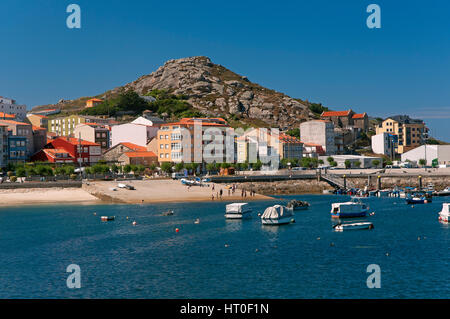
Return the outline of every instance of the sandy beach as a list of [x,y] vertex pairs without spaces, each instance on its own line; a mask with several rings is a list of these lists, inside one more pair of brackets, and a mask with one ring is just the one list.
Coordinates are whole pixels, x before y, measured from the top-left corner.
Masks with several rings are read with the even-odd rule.
[[[180,181],[172,180],[149,180],[145,181],[128,181],[127,184],[135,186],[136,190],[130,190],[117,188],[117,182],[111,181],[102,181],[90,182],[89,185],[83,185],[83,189],[105,201],[127,203],[142,203],[143,200],[146,203],[173,202],[213,201],[212,196],[214,193],[214,201],[217,201],[217,194],[222,188],[223,194],[221,200],[243,200],[247,201],[256,200],[270,199],[271,197],[258,194],[254,196],[250,196],[248,191],[246,197],[241,197],[241,190],[236,190],[234,195],[228,195],[228,190],[225,184],[219,184],[209,183],[209,187],[205,187],[193,186],[189,188],[186,186],[182,185]],[[116,191],[111,190],[111,188],[116,188]],[[211,189],[214,184],[214,191]]]
[[91,204],[100,203],[99,199],[80,188],[31,188],[29,189],[10,189],[0,190],[0,206],[14,206],[38,204],[51,203],[55,204],[60,203],[79,203],[81,202]]

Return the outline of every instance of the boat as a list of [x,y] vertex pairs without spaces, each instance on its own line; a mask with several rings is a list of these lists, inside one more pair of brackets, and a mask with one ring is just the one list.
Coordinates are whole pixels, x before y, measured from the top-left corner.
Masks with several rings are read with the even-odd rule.
[[228,219],[243,219],[251,217],[252,208],[247,204],[249,203],[234,203],[226,205],[226,210],[225,217]]
[[126,188],[126,184],[120,183],[118,183],[117,187],[120,188]]
[[450,196],[450,186],[447,186],[444,190],[437,192],[435,192],[435,195],[438,196]]
[[448,223],[450,222],[450,203],[443,203],[443,207],[441,212],[439,212],[439,221],[445,222]]
[[291,208],[295,211],[300,210],[307,210],[310,205],[309,203],[305,201],[295,200],[291,200],[286,206],[286,207]]
[[370,222],[360,222],[356,223],[348,223],[342,224],[340,223],[333,226],[333,227],[335,231],[354,230],[359,230],[368,229],[370,230],[374,228],[373,224]]
[[347,202],[339,203],[333,203],[332,206],[331,214],[333,218],[340,218],[361,217],[365,217],[367,214],[369,209],[367,205],[363,203],[357,198],[352,198],[352,200]]
[[174,211],[173,210],[169,210],[167,211],[162,213],[163,216],[170,216],[174,215]]
[[416,192],[418,193],[409,194],[406,198],[406,204],[422,204],[431,203],[432,201],[431,196],[428,195],[424,193]]
[[261,220],[263,225],[277,225],[288,224],[295,221],[293,217],[294,213],[292,208],[289,208],[285,206],[279,205],[275,205],[267,208],[261,216]]
[[115,216],[101,216],[101,220],[104,221],[113,221],[115,220]]
[[126,189],[131,190],[135,190],[135,187],[131,185],[127,184],[125,186]]

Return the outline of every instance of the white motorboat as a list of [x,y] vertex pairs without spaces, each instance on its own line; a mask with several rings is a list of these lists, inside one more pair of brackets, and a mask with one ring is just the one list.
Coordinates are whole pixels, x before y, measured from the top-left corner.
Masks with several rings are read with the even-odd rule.
[[436,196],[450,196],[450,186],[448,186],[443,190],[435,193]]
[[439,221],[445,222],[448,223],[450,222],[450,203],[443,203],[443,207],[441,212],[439,212]]
[[252,208],[247,204],[249,203],[234,203],[226,205],[226,210],[225,217],[228,219],[243,219],[251,217]]
[[265,225],[277,225],[288,224],[295,221],[293,217],[294,216],[293,209],[285,206],[279,205],[273,205],[275,206],[268,207],[264,212],[261,217],[262,224]]
[[126,188],[126,184],[120,183],[118,183],[117,187],[120,188]]
[[367,214],[369,209],[367,205],[361,202],[361,200],[353,197],[351,201],[340,203],[333,203],[332,206],[331,214],[333,218],[337,218],[358,217],[365,217]]
[[373,224],[370,222],[357,222],[359,223],[354,223],[338,224],[334,226],[333,227],[335,231],[354,230],[359,230],[368,229],[370,230],[374,228]]

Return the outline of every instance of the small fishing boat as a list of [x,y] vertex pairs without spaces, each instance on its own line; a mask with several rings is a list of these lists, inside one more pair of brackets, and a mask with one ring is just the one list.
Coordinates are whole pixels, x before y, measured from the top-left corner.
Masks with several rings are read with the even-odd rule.
[[450,196],[450,186],[447,186],[446,188],[441,191],[435,192],[435,195],[438,196]]
[[247,204],[249,203],[234,203],[226,205],[226,210],[225,217],[228,219],[243,219],[251,217],[252,208]]
[[101,216],[101,221],[113,221],[115,220],[115,216]]
[[365,217],[367,214],[369,209],[367,205],[361,202],[361,200],[357,198],[352,198],[352,200],[347,202],[339,203],[333,203],[332,206],[331,214],[333,218],[340,218],[361,217]]
[[309,208],[310,204],[309,203],[305,201],[296,200],[292,200],[286,205],[288,208],[292,208],[295,211],[301,210],[305,210]]
[[428,196],[424,193],[412,193],[414,194],[409,194],[406,198],[406,204],[422,204],[431,203],[432,201],[432,200],[431,196]]
[[335,231],[354,230],[363,230],[368,229],[370,230],[374,228],[373,224],[370,222],[360,222],[356,223],[348,223],[342,224],[340,223],[333,226],[333,227]]
[[285,206],[279,205],[273,205],[275,206],[268,207],[264,212],[261,217],[262,224],[265,225],[277,225],[288,224],[295,221],[293,217],[294,213],[292,208],[289,208]]
[[443,207],[441,212],[439,212],[439,221],[445,222],[448,223],[450,222],[450,203],[443,203]]

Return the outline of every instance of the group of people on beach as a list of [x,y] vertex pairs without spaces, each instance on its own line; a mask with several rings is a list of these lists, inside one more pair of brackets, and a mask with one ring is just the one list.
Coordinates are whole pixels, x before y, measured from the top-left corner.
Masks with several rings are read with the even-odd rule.
[[[212,192],[213,192],[211,196],[212,200],[219,199],[221,200],[223,195],[223,189],[220,189],[214,196],[215,188],[215,184],[212,184]],[[236,191],[237,187],[237,185],[236,184],[232,184],[232,186],[228,188],[228,196],[234,195]],[[247,191],[246,189],[242,189],[241,192],[241,197],[247,197]],[[253,196],[252,197],[256,195],[256,193],[252,188],[249,192],[249,196]]]

